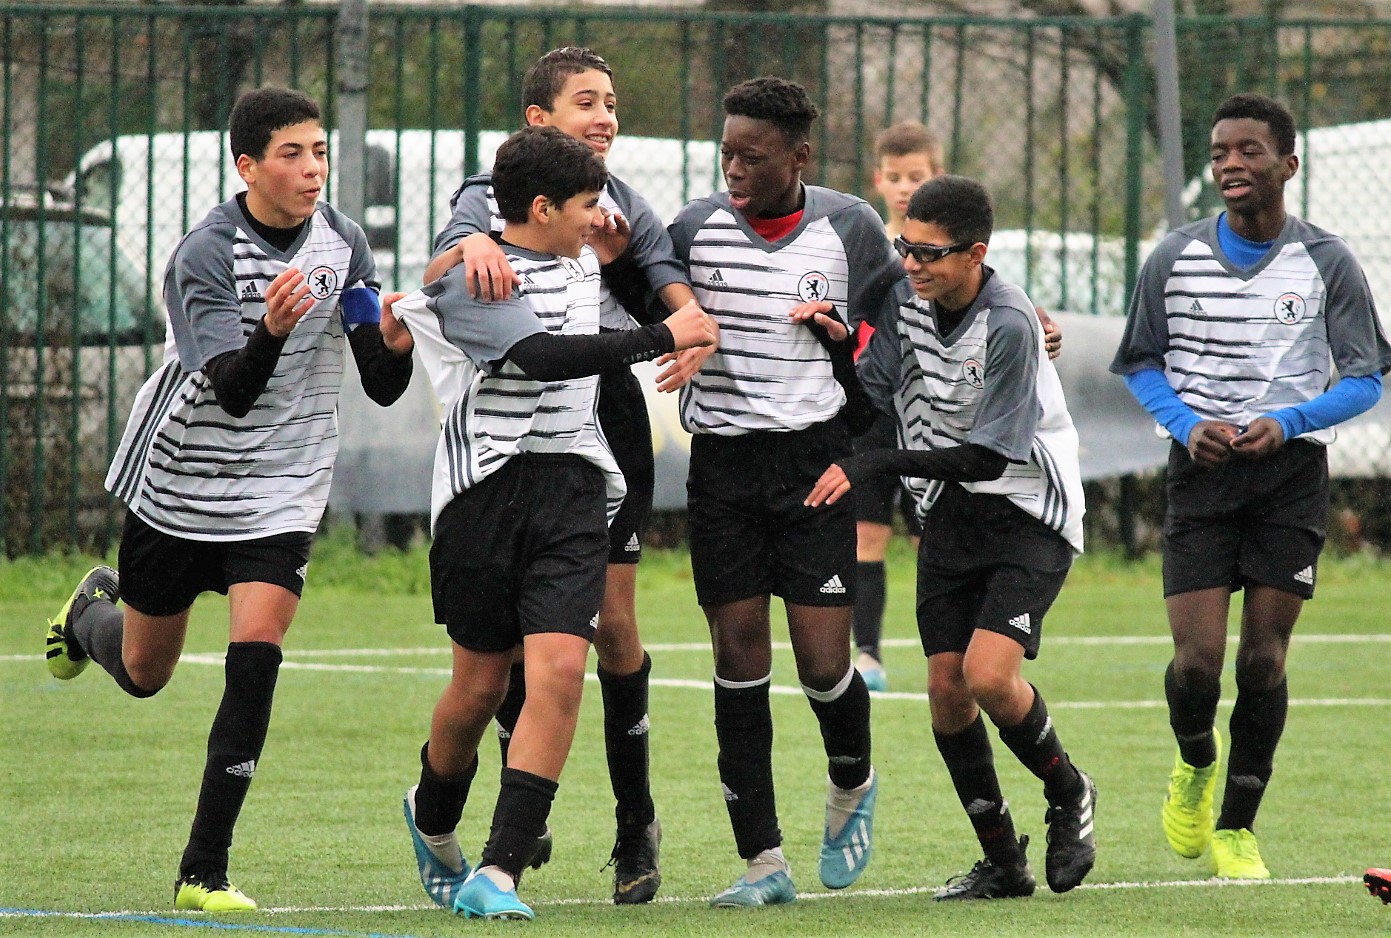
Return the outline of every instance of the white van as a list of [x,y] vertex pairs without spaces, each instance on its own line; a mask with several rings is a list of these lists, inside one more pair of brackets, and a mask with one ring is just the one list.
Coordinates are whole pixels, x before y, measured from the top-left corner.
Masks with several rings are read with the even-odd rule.
[[[84,203],[110,212],[121,243],[132,257],[145,259],[158,292],[166,260],[186,230],[211,208],[244,188],[231,157],[225,131],[122,135],[99,143],[84,153],[66,183],[79,189]],[[375,253],[385,286],[409,289],[417,286],[436,233],[449,218],[449,199],[464,177],[464,136],[462,131],[409,130],[369,130],[367,134],[363,224]],[[715,191],[719,179],[718,148],[714,142],[621,136],[606,163],[614,173],[647,197],[662,220],[669,222],[688,199]],[[479,137],[479,166],[487,168],[507,132],[486,130]],[[337,167],[332,163],[327,197],[331,199]],[[331,152],[337,135],[330,134]]]

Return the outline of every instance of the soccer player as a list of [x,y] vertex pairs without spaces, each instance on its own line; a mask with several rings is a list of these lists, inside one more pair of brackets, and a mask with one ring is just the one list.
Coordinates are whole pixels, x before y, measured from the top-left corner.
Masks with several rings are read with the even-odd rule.
[[206,765],[191,833],[175,885],[175,909],[220,912],[255,909],[256,904],[227,880],[234,826],[262,754],[284,642],[303,588],[312,539],[327,502],[337,445],[336,404],[342,377],[345,333],[369,396],[384,407],[404,393],[412,373],[410,334],[380,310],[375,266],[362,229],[318,198],[328,178],[327,138],[316,102],[300,92],[268,87],[242,94],[230,114],[229,145],[247,190],[213,210],[179,242],[165,273],[165,295],[172,338],[163,366],[142,386],[105,485],[128,506],[119,549],[119,572],[99,566],[87,575],[47,628],[47,663],[55,678],[73,679],[94,659],[134,698],[151,697],[170,681],[184,643],[191,605],[202,591],[228,595],[230,618],[224,694],[209,734]]
[[[1376,404],[1391,357],[1363,272],[1343,240],[1286,213],[1284,186],[1298,169],[1293,117],[1281,103],[1260,95],[1239,94],[1219,105],[1211,126],[1211,173],[1226,211],[1170,232],[1145,262],[1130,307],[1126,330],[1111,366],[1173,441],[1168,462],[1163,579],[1174,656],[1164,676],[1171,724],[1178,746],[1161,818],[1168,843],[1181,857],[1198,858],[1208,846],[1219,878],[1268,878],[1253,830],[1289,705],[1285,667],[1289,639],[1304,602],[1312,597],[1329,507],[1326,448],[1335,426]],[[1229,599],[1235,590],[1245,591],[1235,669],[1237,696],[1229,724],[1230,752],[1221,811],[1214,825],[1213,802],[1222,742],[1214,726],[1226,645]],[[1331,364],[1336,364],[1341,380],[1330,388]]]
[[796,896],[778,825],[772,771],[770,595],[784,599],[800,682],[821,727],[830,778],[819,874],[827,887],[842,888],[857,880],[869,861],[877,779],[871,762],[869,690],[849,659],[849,644],[854,588],[854,518],[847,504],[813,511],[802,504],[803,494],[827,463],[848,455],[850,431],[841,413],[852,393],[863,397],[853,373],[851,325],[887,309],[901,272],[873,209],[858,198],[801,182],[810,153],[807,133],[818,112],[798,83],[766,76],[736,85],[726,95],[720,161],[729,190],[691,201],[669,227],[678,256],[687,266],[698,302],[720,323],[721,344],[681,393],[681,422],[693,435],[688,483],[691,560],[697,597],[709,623],[715,660],[714,690],[719,772],[739,854],[748,870],[711,904],[729,908],[791,902]]
[[828,467],[807,498],[808,506],[833,505],[851,488],[885,473],[910,478],[924,529],[918,555],[918,627],[928,663],[931,716],[936,743],[986,857],[935,895],[939,901],[1030,896],[1036,883],[996,775],[983,709],[1018,760],[1042,781],[1048,805],[1047,883],[1055,893],[1078,886],[1095,862],[1095,784],[1068,759],[1040,692],[1021,675],[1022,661],[1038,656],[1043,621],[1082,545],[1083,498],[1076,431],[1066,407],[1059,378],[1046,353],[1039,322],[1027,295],[984,264],[993,227],[992,199],[979,183],[959,176],[939,176],[913,194],[902,235],[894,241],[913,292],[877,330],[862,360],[861,373],[877,405],[894,408],[906,449],[867,452]]
[[[651,660],[641,644],[636,615],[635,590],[643,536],[653,501],[654,453],[645,396],[628,363],[619,363],[601,376],[598,419],[628,487],[622,507],[609,529],[610,548],[603,603],[594,642],[604,709],[605,743],[612,789],[616,800],[616,836],[610,862],[614,867],[614,903],[633,904],[651,901],[660,885],[659,852],[661,830],[650,791],[648,698]],[[666,310],[675,311],[694,299],[683,267],[674,257],[669,235],[646,199],[624,182],[610,174],[599,203],[630,240],[619,256],[601,258],[601,329],[621,332],[655,320],[647,313],[647,293],[656,293]],[[529,126],[554,126],[589,146],[604,161],[619,129],[612,71],[604,59],[588,48],[565,47],[550,51],[534,64],[522,82],[524,118]],[[436,256],[425,273],[427,282],[462,261],[469,291],[487,297],[508,295],[518,276],[490,234],[504,225],[491,191],[491,175],[484,173],[466,180],[454,197],[452,218],[436,240]],[[524,668],[518,663],[497,721],[504,754],[525,696]],[[678,387],[710,352],[700,347],[672,357],[658,376],[659,388],[670,391]]]
[[1391,904],[1391,869],[1371,868],[1364,875],[1364,882],[1373,896],[1378,898],[1385,904]]
[[[429,740],[421,752],[420,782],[406,793],[405,808],[423,884],[434,901],[468,917],[533,919],[533,911],[517,897],[516,882],[535,854],[575,731],[587,657],[602,600],[608,544],[607,524],[623,497],[624,481],[595,420],[599,375],[606,369],[713,342],[710,318],[691,303],[660,324],[600,335],[599,262],[586,240],[606,223],[599,202],[608,172],[590,148],[556,128],[534,127],[517,132],[498,150],[491,182],[505,226],[497,237],[521,283],[514,298],[490,302],[470,296],[461,266],[392,307],[411,330],[446,417],[437,450],[432,502],[431,576],[435,615],[453,641],[453,676],[434,710]],[[511,738],[490,834],[477,870],[470,871],[455,834],[478,763],[477,745],[506,695],[515,646],[521,644],[528,691]]]

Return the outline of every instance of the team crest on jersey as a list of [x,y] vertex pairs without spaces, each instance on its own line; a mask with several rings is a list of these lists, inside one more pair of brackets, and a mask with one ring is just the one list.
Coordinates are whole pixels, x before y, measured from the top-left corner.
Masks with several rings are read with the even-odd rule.
[[798,294],[804,302],[813,302],[825,300],[829,291],[829,281],[826,275],[818,271],[811,271],[802,276],[798,285]]
[[311,270],[307,277],[307,281],[311,295],[320,300],[326,299],[333,295],[338,289],[338,275],[335,269],[324,264]]
[[983,377],[984,373],[982,364],[977,359],[968,359],[963,364],[963,373],[968,383],[975,389],[982,389],[984,385],[984,381]]
[[1306,309],[1306,304],[1303,297],[1296,293],[1288,292],[1283,294],[1275,300],[1274,312],[1277,319],[1283,324],[1292,325],[1301,321],[1304,317]]

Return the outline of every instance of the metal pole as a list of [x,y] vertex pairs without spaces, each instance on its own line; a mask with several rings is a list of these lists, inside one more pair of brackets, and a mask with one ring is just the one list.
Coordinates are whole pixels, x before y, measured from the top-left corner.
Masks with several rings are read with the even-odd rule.
[[364,224],[365,180],[365,141],[367,118],[368,57],[367,44],[368,20],[367,0],[341,0],[337,27],[338,53],[337,139],[332,158],[337,167],[336,183],[333,200],[338,209],[360,224]]
[[1154,0],[1154,58],[1160,144],[1164,180],[1166,218],[1171,229],[1181,226],[1186,220],[1181,196],[1187,182],[1184,177],[1175,9],[1173,0]]

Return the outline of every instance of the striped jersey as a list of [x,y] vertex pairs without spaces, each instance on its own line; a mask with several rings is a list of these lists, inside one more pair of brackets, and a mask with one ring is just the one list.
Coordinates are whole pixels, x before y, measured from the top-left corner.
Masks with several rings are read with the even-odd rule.
[[927,451],[976,443],[1010,460],[1000,479],[966,483],[904,478],[921,520],[947,485],[960,485],[969,492],[1002,495],[1059,533],[1079,554],[1083,548],[1084,499],[1080,472],[1078,435],[1066,404],[1058,375],[1044,348],[1042,330],[1028,295],[987,268],[983,287],[963,318],[948,334],[941,334],[934,304],[917,298],[905,283],[898,293],[901,301],[887,327],[878,329],[861,359],[867,359],[861,373],[872,396],[886,404],[890,395],[899,426],[899,445],[905,449]]
[[805,198],[801,222],[775,244],[759,236],[723,192],[689,202],[669,228],[677,255],[686,264],[698,303],[720,323],[719,347],[680,393],[681,424],[690,432],[736,435],[757,431],[797,431],[835,417],[847,399],[833,375],[829,353],[806,326],[789,320],[788,312],[804,301],[829,301],[852,327],[862,320],[875,320],[892,305],[892,288],[902,277],[902,268],[885,237],[882,220],[863,199],[824,188],[804,185]]
[[436,453],[431,503],[432,525],[450,500],[485,479],[516,455],[528,453],[575,454],[592,462],[605,474],[610,521],[625,495],[625,484],[597,422],[598,375],[550,382],[530,379],[505,356],[518,341],[545,331],[563,334],[596,334],[599,330],[599,267],[596,255],[587,246],[578,260],[558,257],[504,244],[510,265],[523,282],[510,299],[490,302],[469,297],[461,264],[435,282],[393,304],[393,312],[411,329],[416,353],[429,374],[444,416]]
[[[611,175],[606,186],[600,194],[600,206],[610,212],[623,215],[628,221],[631,232],[629,245],[626,251],[643,271],[653,292],[671,284],[686,282],[685,270],[675,257],[669,235],[647,200],[629,185]],[[491,182],[491,173],[486,173],[467,178],[451,199],[452,217],[434,241],[435,255],[453,246],[468,235],[479,232],[502,232],[505,222],[499,213]],[[629,330],[638,325],[600,280],[601,327],[605,330]]]
[[[258,236],[235,198],[215,208],[181,240],[166,269],[164,291],[169,320],[164,364],[141,387],[105,485],[147,524],[170,535],[198,541],[249,540],[284,532],[315,532],[327,502],[338,441],[336,406],[343,375],[345,332],[339,298],[346,287],[379,288],[372,254],[359,226],[327,204],[320,204],[288,251],[280,252]],[[267,386],[245,417],[233,417],[221,408],[202,369],[215,356],[242,348],[266,312],[264,293],[274,278],[292,266],[304,271],[314,303],[287,338]]]
[[[1244,427],[1268,412],[1309,401],[1329,388],[1332,363],[1346,377],[1366,376],[1391,368],[1391,357],[1363,271],[1345,242],[1340,238],[1290,215],[1274,245],[1259,263],[1245,271],[1234,266],[1219,247],[1216,216],[1170,231],[1145,262],[1131,304],[1124,336],[1110,370],[1124,375],[1148,368],[1162,369],[1179,396],[1199,417]],[[1303,438],[1326,444],[1334,439],[1332,427],[1305,434]]]

